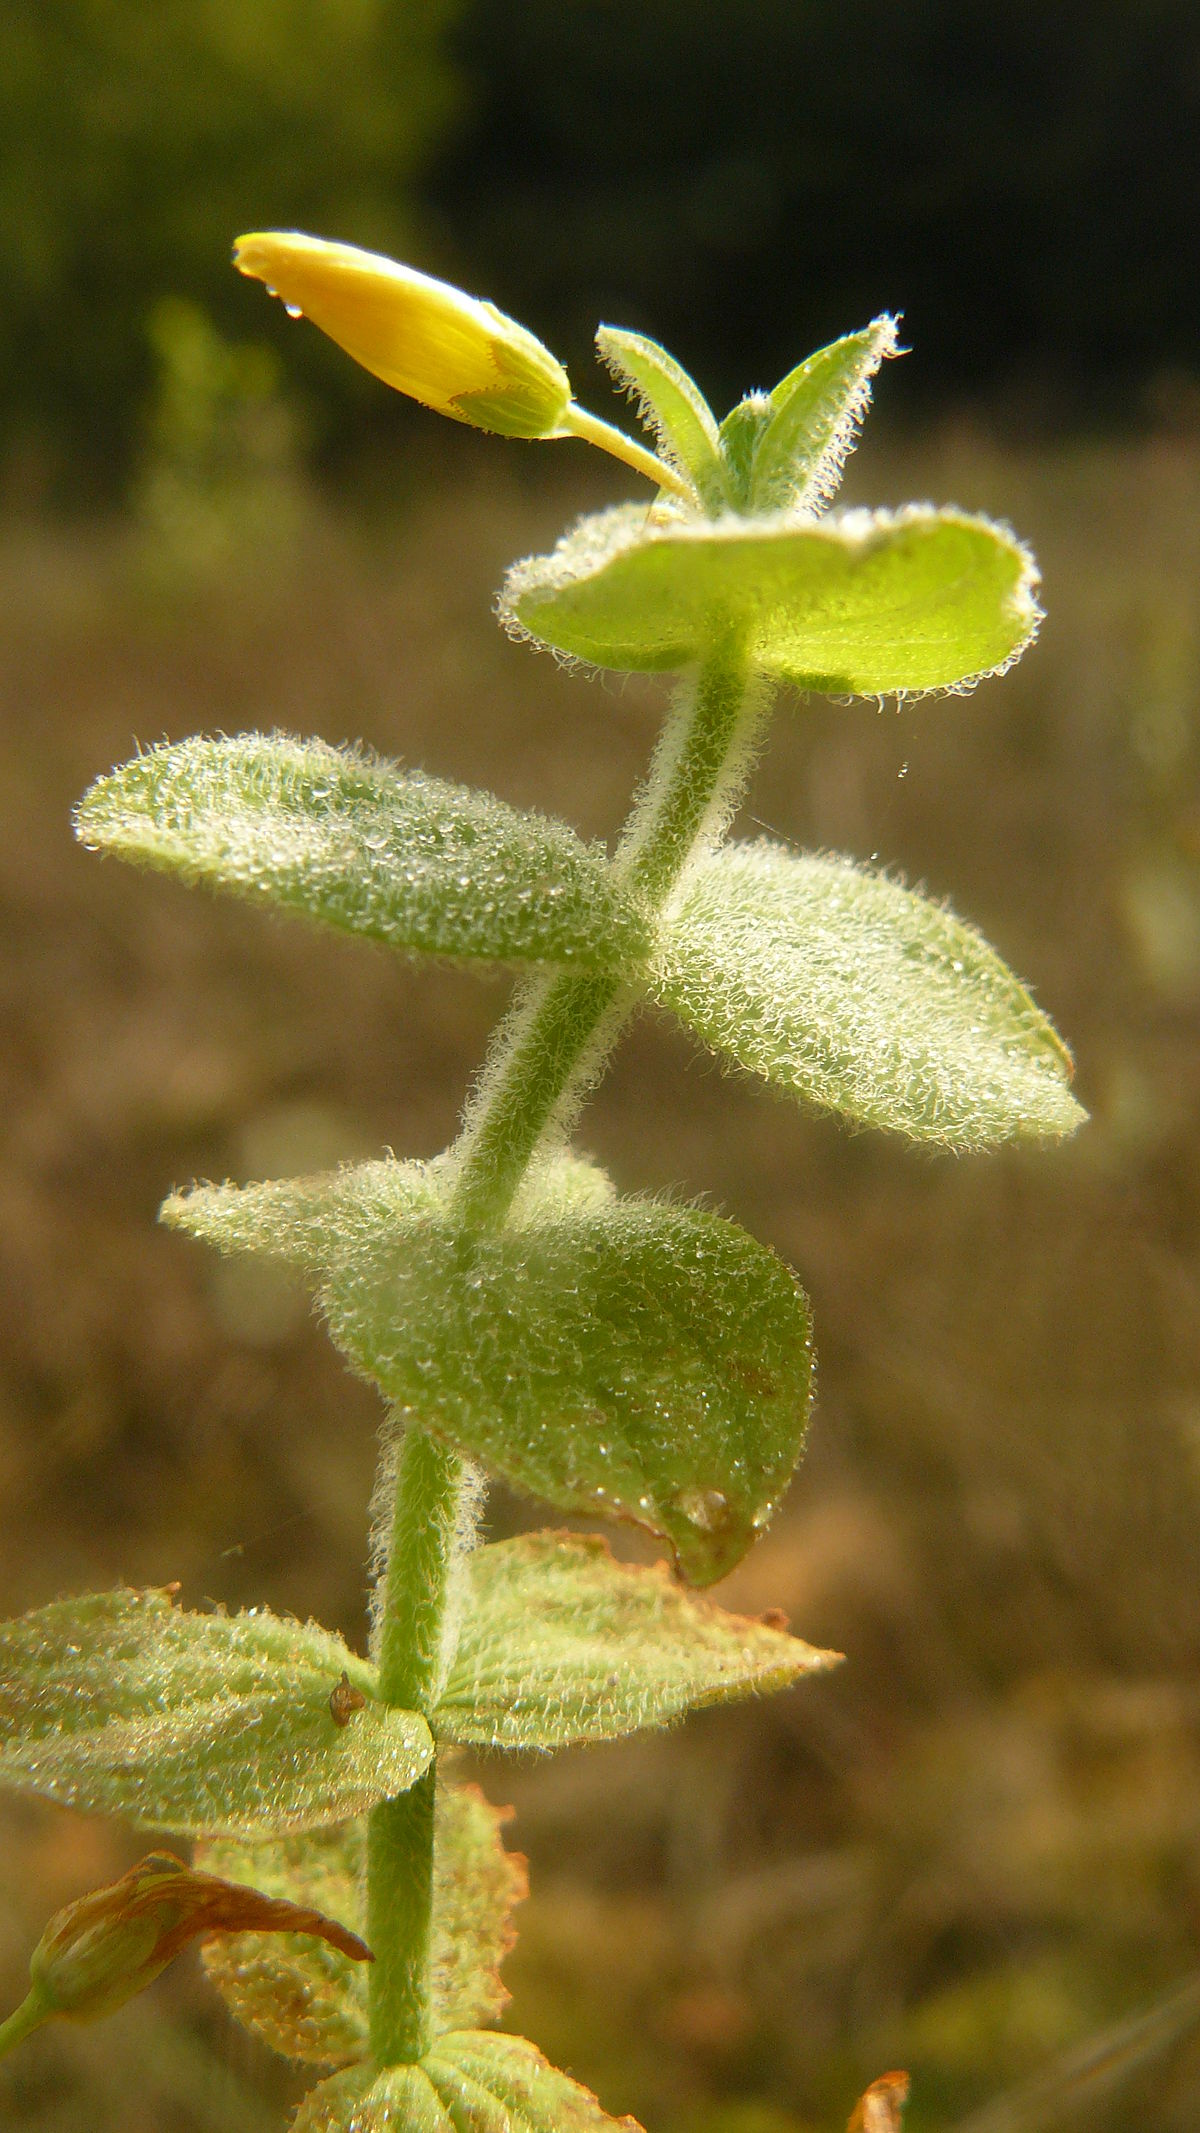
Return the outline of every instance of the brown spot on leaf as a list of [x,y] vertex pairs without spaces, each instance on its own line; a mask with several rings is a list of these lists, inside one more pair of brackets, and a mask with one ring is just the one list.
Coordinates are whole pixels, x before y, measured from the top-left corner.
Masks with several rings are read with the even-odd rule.
[[767,1401],[778,1399],[782,1386],[777,1375],[755,1360],[744,1357],[729,1360],[726,1365],[728,1375],[746,1391],[756,1398]]
[[330,1694],[329,1706],[332,1719],[337,1726],[346,1727],[355,1712],[363,1708],[367,1700],[365,1695],[349,1681],[348,1673],[344,1669],[341,1678]]

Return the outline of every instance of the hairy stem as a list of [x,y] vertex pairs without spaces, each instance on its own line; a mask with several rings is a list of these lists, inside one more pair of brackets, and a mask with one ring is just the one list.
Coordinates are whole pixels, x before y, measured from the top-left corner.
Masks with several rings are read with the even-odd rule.
[[[618,976],[560,972],[528,980],[498,1032],[460,1140],[455,1212],[465,1229],[502,1223],[535,1148],[544,1137],[566,1138],[637,997]],[[663,906],[693,851],[722,827],[741,792],[765,716],[766,696],[751,680],[740,644],[721,645],[678,696],[661,736],[649,776],[628,820],[613,863],[618,879],[654,913]]]
[[[636,999],[636,991],[617,975],[553,973],[528,981],[500,1029],[458,1146],[454,1217],[467,1232],[502,1224],[536,1147],[547,1135],[565,1136]],[[718,648],[676,700],[613,861],[618,878],[653,912],[662,908],[694,850],[719,834],[743,787],[765,715],[765,695],[751,683],[742,646],[728,641]],[[429,1714],[436,1704],[457,1533],[465,1494],[474,1483],[467,1463],[412,1425],[401,1447],[383,1606],[379,1690],[385,1701]],[[368,1935],[375,1958],[371,1974],[371,2045],[377,2063],[386,2065],[418,2059],[429,2046],[435,1776],[432,1770],[407,1793],[373,1810],[368,1837]]]
[[[399,1446],[391,1542],[384,1584],[378,1688],[383,1702],[430,1715],[441,1689],[447,1609],[464,1498],[475,1484],[468,1462],[412,1425]],[[376,1958],[370,1972],[370,2031],[373,2054],[380,2065],[419,2060],[430,2044],[433,1865],[436,1776],[433,1766],[409,1791],[374,1808],[368,1824],[368,1940]]]

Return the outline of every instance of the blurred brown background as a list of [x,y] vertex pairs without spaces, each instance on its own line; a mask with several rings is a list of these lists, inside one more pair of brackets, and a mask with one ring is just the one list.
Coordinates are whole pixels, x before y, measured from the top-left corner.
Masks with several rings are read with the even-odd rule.
[[[506,983],[412,966],[101,864],[71,842],[72,802],[135,742],[257,725],[351,740],[611,835],[647,757],[662,696],[647,682],[571,678],[500,636],[488,611],[503,568],[617,487],[578,445],[524,448],[451,431],[398,403],[222,272],[227,237],[272,219],[397,246],[519,311],[569,355],[580,396],[615,413],[588,378],[580,319],[606,315],[666,336],[714,391],[758,383],[886,304],[908,305],[913,356],[890,370],[847,490],[858,501],[947,500],[1007,517],[1040,555],[1049,621],[1021,667],[972,696],[884,711],[784,700],[742,826],[895,864],[977,922],[1033,987],[1074,1046],[1091,1125],[1067,1147],[967,1161],[924,1154],[797,1115],[646,1018],[631,1033],[579,1136],[626,1187],[701,1191],[788,1257],[813,1297],[821,1363],[818,1416],[785,1514],[725,1591],[732,1605],[786,1607],[799,1633],[849,1655],[830,1679],[627,1746],[481,1772],[533,1862],[510,2019],[654,2133],[812,2133],[841,2126],[857,2088],[891,2063],[913,2068],[912,2132],[1190,2133],[1200,2117],[1200,1330],[1200,784],[1200,416],[1180,235],[1127,171],[1194,109],[1200,75],[1185,9],[1061,9],[1062,35],[917,7],[881,87],[878,10],[822,8],[718,7],[729,89],[699,165],[680,117],[657,136],[638,114],[693,107],[723,46],[682,7],[617,8],[500,10],[163,5],[148,60],[128,4],[0,7],[10,167],[0,583],[0,1604],[12,1614],[68,1589],[181,1578],[189,1602],[266,1603],[361,1633],[376,1404],[339,1366],[296,1292],[154,1228],[172,1183],[303,1170],[362,1153],[432,1154],[447,1141]],[[0,2068],[0,2122],[33,2133],[271,2133],[285,2123],[292,2078],[231,2028],[184,1965],[99,2029],[45,2034]],[[13,2003],[46,1914],[146,1848],[111,1826],[0,1803],[0,2001]],[[496,1532],[542,1515],[497,1491]]]

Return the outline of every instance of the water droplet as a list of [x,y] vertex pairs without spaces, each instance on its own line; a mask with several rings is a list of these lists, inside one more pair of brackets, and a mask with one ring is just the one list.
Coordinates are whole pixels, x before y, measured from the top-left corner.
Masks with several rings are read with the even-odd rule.
[[677,1508],[688,1522],[704,1532],[715,1532],[728,1522],[729,1506],[728,1499],[722,1491],[711,1488],[693,1488],[680,1491],[675,1500]]

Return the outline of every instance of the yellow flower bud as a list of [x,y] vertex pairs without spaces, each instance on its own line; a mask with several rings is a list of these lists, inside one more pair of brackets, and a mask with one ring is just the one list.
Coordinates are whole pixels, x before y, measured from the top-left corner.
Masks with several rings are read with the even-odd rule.
[[386,257],[302,234],[270,232],[240,237],[234,248],[234,263],[243,274],[262,280],[293,314],[304,314],[365,368],[390,385],[446,416],[504,435],[532,438],[556,435],[572,399],[565,370],[532,334],[491,305]]

